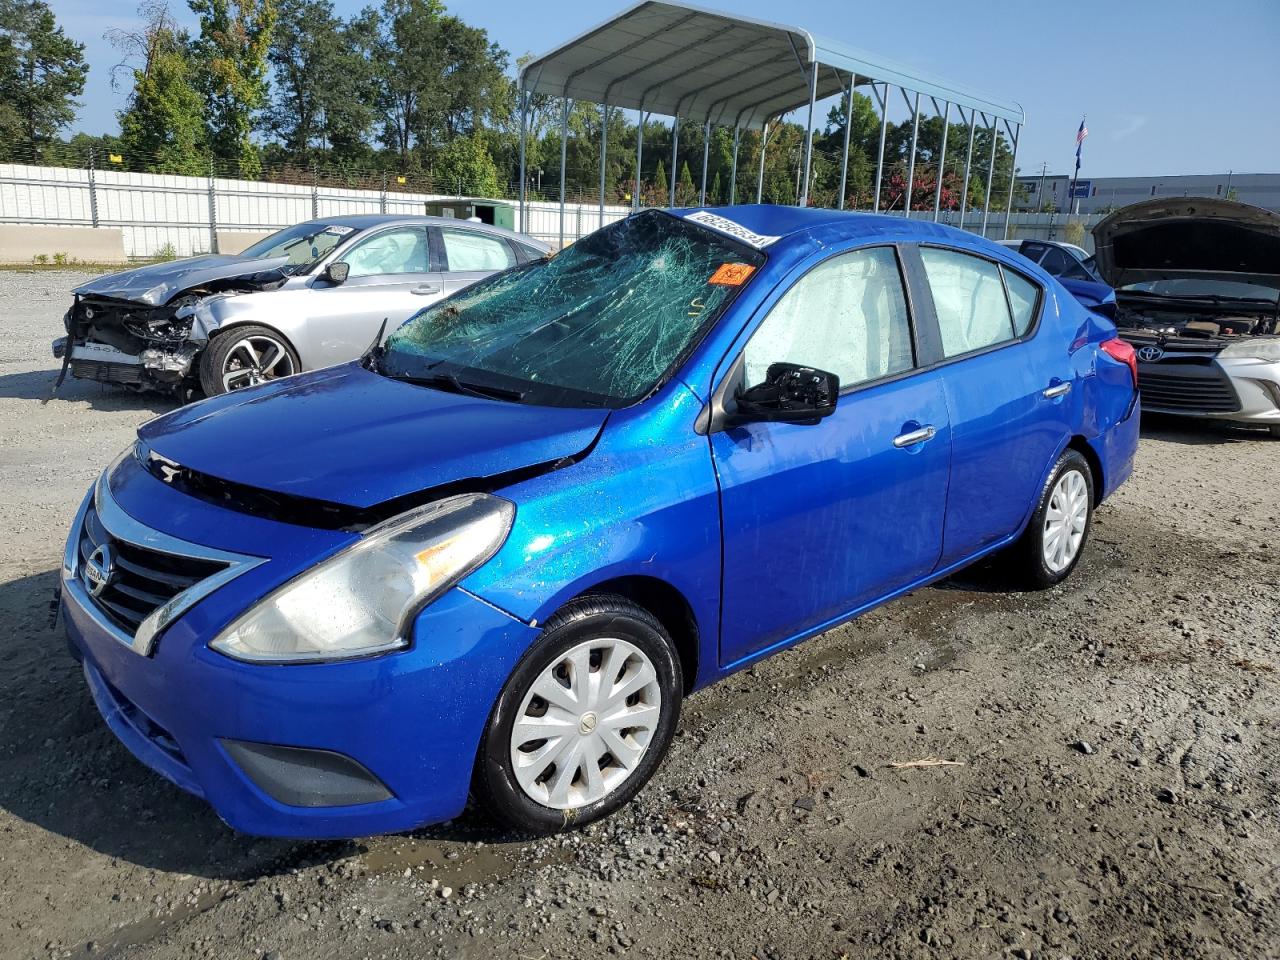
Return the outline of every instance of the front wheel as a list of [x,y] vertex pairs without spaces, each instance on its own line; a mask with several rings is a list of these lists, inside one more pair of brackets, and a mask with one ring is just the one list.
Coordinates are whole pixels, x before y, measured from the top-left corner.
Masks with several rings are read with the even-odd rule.
[[1089,535],[1094,503],[1094,479],[1087,461],[1077,450],[1069,449],[1062,454],[1043,489],[1035,511],[1025,531],[1008,557],[1012,573],[1027,586],[1036,589],[1048,588],[1066,579],[1078,563]]
[[215,396],[296,373],[302,368],[298,356],[286,339],[279,332],[260,325],[247,325],[233,328],[216,336],[200,356],[199,369],[201,385],[207,396]]
[[609,815],[630,801],[655,772],[670,744],[678,720],[682,691],[674,644],[661,624],[647,611],[622,597],[601,595],[572,602],[548,621],[542,636],[513,672],[497,701],[482,740],[472,787],[478,801],[496,818],[519,830],[544,834],[587,823]]

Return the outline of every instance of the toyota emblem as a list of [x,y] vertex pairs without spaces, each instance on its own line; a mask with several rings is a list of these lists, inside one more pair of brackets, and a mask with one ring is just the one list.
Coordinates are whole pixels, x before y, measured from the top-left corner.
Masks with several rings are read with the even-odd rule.
[[1141,347],[1136,353],[1139,359],[1145,362],[1154,362],[1160,360],[1164,354],[1163,348],[1157,345],[1149,345]]
[[91,596],[99,597],[106,588],[112,584],[116,575],[116,569],[113,551],[108,544],[103,544],[95,549],[86,562],[84,569],[84,577]]

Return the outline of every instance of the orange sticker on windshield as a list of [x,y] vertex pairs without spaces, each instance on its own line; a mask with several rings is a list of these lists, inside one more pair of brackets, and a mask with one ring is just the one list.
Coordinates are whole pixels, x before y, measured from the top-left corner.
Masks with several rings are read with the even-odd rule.
[[716,270],[708,280],[708,284],[728,286],[740,286],[751,276],[755,269],[753,265],[742,263],[724,263]]

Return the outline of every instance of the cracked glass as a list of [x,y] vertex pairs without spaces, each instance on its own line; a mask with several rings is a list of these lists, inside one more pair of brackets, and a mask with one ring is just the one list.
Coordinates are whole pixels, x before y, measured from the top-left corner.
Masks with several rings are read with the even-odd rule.
[[497,274],[419,312],[388,339],[377,369],[389,377],[440,384],[444,379],[463,392],[480,392],[529,403],[621,407],[641,399],[666,380],[764,262],[763,254],[727,237],[663,212],[647,211],[604,228],[549,258]]

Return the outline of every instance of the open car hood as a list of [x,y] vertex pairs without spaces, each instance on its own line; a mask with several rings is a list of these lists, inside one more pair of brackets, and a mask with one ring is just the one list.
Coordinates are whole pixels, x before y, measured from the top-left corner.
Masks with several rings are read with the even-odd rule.
[[1096,267],[1104,280],[1115,288],[1140,282],[1171,279],[1206,279],[1258,283],[1280,288],[1280,213],[1236,202],[1211,198],[1181,197],[1143,201],[1112,212],[1093,228]]
[[247,277],[280,269],[288,263],[288,256],[250,259],[238,256],[210,254],[176,261],[153,264],[96,278],[73,289],[74,294],[88,295],[141,303],[150,306],[161,306],[184,290],[201,287],[215,282],[243,276]]
[[608,416],[608,410],[535,406],[454,394],[389,379],[352,363],[296,376],[196,403],[151,421],[139,429],[139,440],[149,450],[175,466],[240,487],[360,510],[369,509],[436,488],[471,483],[481,487],[494,478],[576,457],[591,446]]

